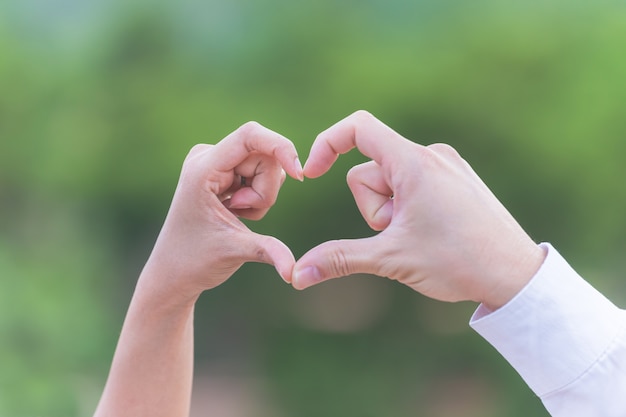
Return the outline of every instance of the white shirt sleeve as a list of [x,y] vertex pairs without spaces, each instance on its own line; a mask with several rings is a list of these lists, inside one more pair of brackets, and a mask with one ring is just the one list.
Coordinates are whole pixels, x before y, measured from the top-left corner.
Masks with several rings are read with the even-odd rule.
[[554,417],[626,417],[626,311],[618,308],[577,274],[550,244],[541,244],[548,254],[541,268],[525,288],[510,302],[493,313],[481,304],[474,314],[469,324],[499,351],[518,372]]

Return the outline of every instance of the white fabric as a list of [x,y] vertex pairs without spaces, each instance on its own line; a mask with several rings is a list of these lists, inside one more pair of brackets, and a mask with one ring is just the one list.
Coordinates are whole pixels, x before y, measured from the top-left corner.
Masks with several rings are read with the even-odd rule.
[[541,244],[548,254],[543,265],[526,287],[509,303],[493,312],[481,305],[473,315],[470,325],[499,351],[518,372],[530,387],[542,400],[547,410],[555,417],[626,417],[626,311],[618,308],[577,274],[550,244]]

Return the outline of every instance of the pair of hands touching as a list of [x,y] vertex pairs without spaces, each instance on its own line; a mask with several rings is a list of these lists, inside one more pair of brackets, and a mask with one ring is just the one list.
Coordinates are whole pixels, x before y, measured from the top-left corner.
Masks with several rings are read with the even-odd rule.
[[[334,278],[357,273],[369,273],[396,280],[429,297],[444,301],[474,300],[494,310],[508,302],[531,278],[543,262],[544,254],[455,150],[444,144],[421,146],[404,138],[365,111],[358,111],[321,133],[314,142],[303,169],[292,141],[253,122],[245,124],[215,145],[196,145],[187,156],[168,215],[141,278],[158,294],[171,303],[192,304],[203,291],[217,286],[229,278],[243,263],[251,261],[272,264],[285,281],[300,289]],[[347,181],[361,214],[372,229],[380,232],[369,238],[326,242],[312,249],[296,261],[288,247],[276,238],[253,233],[237,217],[255,220],[262,218],[274,203],[287,174],[294,179],[317,178],[327,172],[338,157],[355,147],[372,161],[351,168]]]
[[[320,134],[313,144],[306,164],[302,169],[293,142],[255,123],[247,123],[215,145],[196,145],[186,158],[171,206],[154,248],[141,274],[124,322],[105,388],[95,413],[95,417],[146,416],[180,417],[189,415],[193,372],[193,322],[195,302],[203,291],[216,287],[230,277],[243,263],[251,261],[273,264],[285,281],[300,289],[334,278],[355,273],[369,273],[400,281],[426,296],[445,301],[474,300],[493,310],[505,304],[521,290],[539,268],[545,256],[542,249],[533,242],[469,166],[451,147],[441,144],[421,146],[402,137],[368,113],[359,110]],[[261,219],[270,209],[287,174],[295,179],[316,178],[328,171],[338,156],[355,147],[372,160],[349,170],[347,180],[359,210],[370,227],[378,233],[368,238],[325,242],[309,251],[296,261],[289,248],[276,238],[251,232],[238,218]]]

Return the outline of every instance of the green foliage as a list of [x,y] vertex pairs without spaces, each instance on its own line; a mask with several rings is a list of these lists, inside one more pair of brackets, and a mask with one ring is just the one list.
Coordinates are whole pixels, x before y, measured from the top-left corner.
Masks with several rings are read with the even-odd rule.
[[[517,3],[489,1],[320,1],[300,3],[277,1],[80,2],[4,1],[0,12],[0,416],[90,414],[103,381],[133,284],[167,209],[185,153],[195,142],[215,143],[246,120],[256,120],[294,140],[304,160],[316,133],[355,110],[367,108],[402,134],[420,143],[447,142],[457,147],[535,239],[551,241],[602,290],[622,290],[612,297],[626,302],[626,288],[618,278],[624,263],[626,190],[620,183],[626,172],[621,156],[625,149],[626,56],[622,52],[626,29],[626,10],[620,2],[533,1]],[[463,327],[472,308],[437,305],[389,282],[361,302],[381,302],[380,290],[388,300],[364,327],[336,332],[310,325],[319,310],[334,308],[338,317],[347,315],[338,302],[303,312],[295,301],[308,297],[285,287],[268,266],[249,265],[222,287],[206,295],[198,307],[198,362],[215,364],[225,357],[254,365],[280,395],[275,400],[286,415],[509,415],[542,415],[540,404],[497,354]],[[288,180],[274,209],[252,229],[282,238],[298,256],[322,240],[371,235],[360,217],[344,181],[345,171],[365,159],[354,152],[342,157],[327,176],[300,184]],[[461,386],[492,405],[481,409],[470,401],[463,412],[445,407],[444,391]],[[335,282],[323,285],[326,298],[343,288]],[[351,281],[350,292],[361,287]]]

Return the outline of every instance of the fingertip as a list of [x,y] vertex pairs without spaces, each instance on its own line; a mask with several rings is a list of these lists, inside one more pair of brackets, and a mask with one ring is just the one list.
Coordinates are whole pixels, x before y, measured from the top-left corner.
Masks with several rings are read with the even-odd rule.
[[273,154],[287,174],[294,179],[301,181],[303,177],[303,170],[302,165],[299,159],[298,153],[296,148],[292,141],[285,137],[277,133],[277,146]]
[[290,284],[292,283],[291,273],[289,270],[289,272],[282,270],[277,267],[276,268],[277,272],[281,278],[285,283]]
[[304,177],[303,168],[296,151],[292,146],[288,153],[283,152],[279,154],[278,152],[276,156],[282,168],[289,176],[298,181],[302,181]]
[[304,179],[304,172],[303,167],[300,160],[298,156],[296,156],[294,161],[294,165],[295,173],[296,174],[295,179],[299,180],[301,183]]
[[302,290],[318,283],[322,281],[322,276],[320,270],[316,266],[311,265],[298,268],[296,267],[293,273],[292,284],[295,289]]
[[288,263],[275,263],[274,267],[281,278],[284,282],[288,284],[292,284],[292,280],[295,260],[293,260]]
[[[304,177],[312,179],[317,178],[324,174],[330,167],[334,161],[334,160],[328,163],[327,167],[315,160],[314,157],[309,156],[309,157],[305,163],[303,170]],[[335,156],[335,160],[337,159]]]
[[307,159],[307,160],[304,165],[303,172],[303,176],[306,178],[315,178],[315,176],[311,175],[311,171],[310,164],[311,166],[310,159]]

